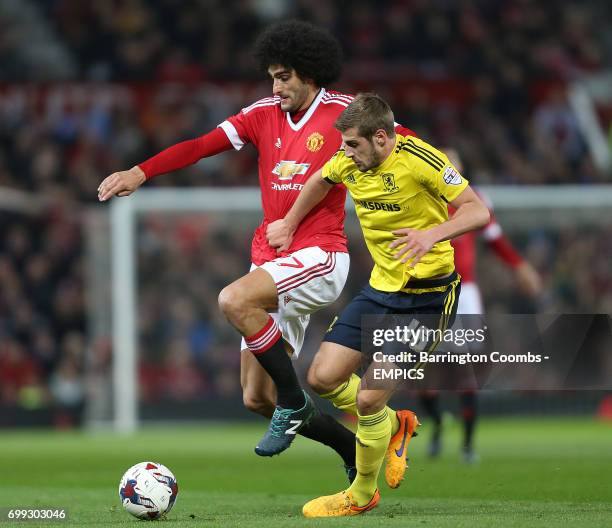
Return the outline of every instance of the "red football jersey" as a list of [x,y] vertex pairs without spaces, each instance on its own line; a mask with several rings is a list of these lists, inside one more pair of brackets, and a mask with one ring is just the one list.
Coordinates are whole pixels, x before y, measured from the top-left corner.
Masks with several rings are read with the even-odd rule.
[[[306,180],[324,165],[341,146],[341,134],[332,126],[339,115],[352,100],[350,96],[321,88],[317,96],[305,113],[298,114],[299,119],[295,123],[289,113],[281,111],[279,96],[264,98],[245,108],[219,125],[225,132],[236,150],[240,149],[247,143],[251,143],[257,148],[259,156],[258,163],[264,220],[255,231],[252,246],[252,262],[258,265],[277,257],[276,250],[268,244],[265,233],[268,224],[285,216],[295,201]],[[346,188],[342,185],[335,185],[323,201],[310,212],[298,226],[287,254],[306,247],[318,246],[327,251],[347,252],[347,241],[343,229]]]
[[454,249],[455,259],[455,269],[461,276],[463,283],[475,282],[476,247],[476,232],[470,231],[451,240],[451,243]]
[[[498,257],[511,267],[517,266],[522,260],[504,235],[501,226],[497,221],[492,210],[491,204],[487,198],[480,193],[477,193],[489,208],[490,216],[489,222],[480,230],[486,243],[491,247]],[[476,282],[476,241],[479,231],[470,231],[451,240],[452,245],[455,253],[455,265],[456,271],[461,275],[463,283]],[[452,206],[449,206],[449,215],[454,214],[455,210]]]

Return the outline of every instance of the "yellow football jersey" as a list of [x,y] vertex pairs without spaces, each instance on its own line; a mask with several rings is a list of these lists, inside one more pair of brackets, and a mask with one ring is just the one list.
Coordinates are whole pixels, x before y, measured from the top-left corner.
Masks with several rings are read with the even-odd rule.
[[450,162],[446,155],[420,139],[397,134],[395,147],[390,156],[379,166],[366,172],[361,172],[351,159],[347,158],[342,150],[324,165],[321,176],[332,183],[343,183],[352,196],[367,246],[375,263],[369,280],[372,287],[382,291],[394,292],[404,289],[410,279],[426,279],[444,275],[454,271],[454,252],[449,240],[438,242],[414,267],[393,257],[398,248],[391,250],[388,245],[398,237],[391,232],[401,228],[425,230],[448,220],[448,203],[455,199],[467,186],[468,182]]

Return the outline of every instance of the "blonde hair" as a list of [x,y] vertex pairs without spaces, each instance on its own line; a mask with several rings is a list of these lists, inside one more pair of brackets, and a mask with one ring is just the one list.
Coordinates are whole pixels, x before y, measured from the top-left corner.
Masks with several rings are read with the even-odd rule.
[[381,129],[385,131],[389,137],[395,137],[394,120],[394,115],[389,105],[381,97],[374,93],[360,93],[355,98],[340,115],[334,125],[337,130],[343,132],[356,126],[359,136],[371,139],[377,130]]

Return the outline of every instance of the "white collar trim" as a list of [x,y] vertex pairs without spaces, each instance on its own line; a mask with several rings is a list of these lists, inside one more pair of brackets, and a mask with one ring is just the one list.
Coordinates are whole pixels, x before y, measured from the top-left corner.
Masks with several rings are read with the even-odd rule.
[[312,115],[320,103],[322,99],[326,92],[324,88],[320,88],[319,92],[302,118],[296,123],[293,122],[289,112],[286,112],[286,116],[288,123],[292,130],[299,131],[306,123]]

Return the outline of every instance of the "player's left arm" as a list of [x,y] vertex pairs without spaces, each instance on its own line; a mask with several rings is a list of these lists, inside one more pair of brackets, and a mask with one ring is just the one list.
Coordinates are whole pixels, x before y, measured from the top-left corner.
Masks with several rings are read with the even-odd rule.
[[501,227],[495,220],[493,214],[491,221],[483,231],[484,238],[488,246],[495,254],[502,261],[513,270],[520,290],[529,297],[534,298],[538,297],[542,292],[543,287],[540,275],[532,265],[520,255],[509,239],[504,234]]
[[542,278],[536,269],[526,260],[522,260],[518,266],[514,268],[515,276],[520,290],[533,299],[536,299],[542,293],[543,289]]
[[391,248],[401,247],[395,255],[395,258],[400,259],[403,263],[410,261],[412,266],[416,265],[425,254],[438,242],[454,238],[466,232],[480,228],[487,224],[490,218],[489,210],[471,187],[466,186],[462,192],[449,203],[457,210],[449,220],[429,229],[421,230],[404,228],[392,232],[399,237],[390,244]]

